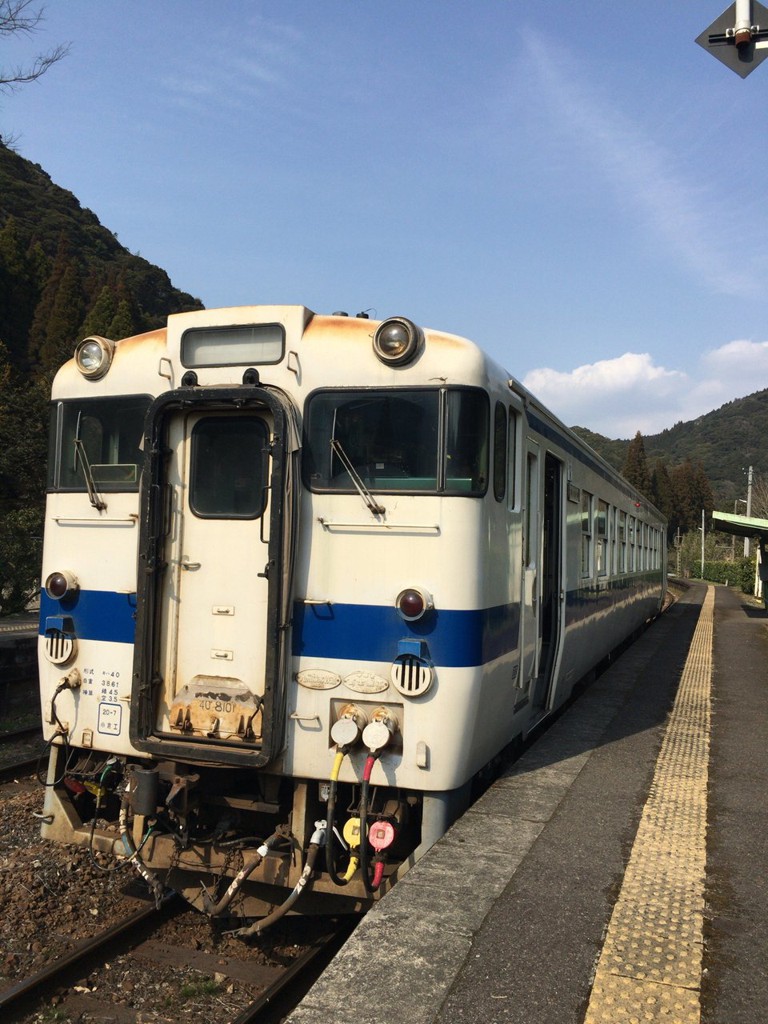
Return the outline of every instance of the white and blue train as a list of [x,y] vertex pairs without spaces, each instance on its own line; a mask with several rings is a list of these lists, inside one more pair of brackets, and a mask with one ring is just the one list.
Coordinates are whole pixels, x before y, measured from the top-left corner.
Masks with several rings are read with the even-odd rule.
[[466,807],[474,778],[568,698],[576,683],[659,611],[665,594],[665,520],[642,496],[470,341],[395,317],[380,322],[339,314],[320,316],[301,306],[253,306],[172,315],[164,329],[116,342],[96,336],[82,341],[53,384],[39,651],[43,721],[50,750],[42,835],[129,859],[157,893],[173,887],[210,914],[269,921],[289,910],[361,910],[394,883]]

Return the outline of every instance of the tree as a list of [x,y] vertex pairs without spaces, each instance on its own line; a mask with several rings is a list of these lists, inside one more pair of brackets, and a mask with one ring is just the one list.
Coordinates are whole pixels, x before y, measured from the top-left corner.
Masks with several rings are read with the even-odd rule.
[[53,267],[36,309],[29,336],[29,350],[32,360],[52,377],[56,370],[71,357],[79,337],[79,329],[84,319],[86,303],[80,265],[70,252],[68,238],[62,234]]
[[38,590],[41,553],[45,486],[47,389],[39,382],[22,381],[13,373],[6,348],[0,342],[0,614],[9,614],[23,610],[30,598]]
[[675,515],[675,505],[673,484],[666,463],[661,459],[657,459],[651,473],[651,486],[650,493],[651,499],[656,506],[668,520],[668,539],[671,540],[675,535],[678,525]]
[[0,336],[7,347],[12,365],[17,369],[27,368],[27,340],[28,328],[40,295],[40,289],[38,285],[36,263],[26,252],[19,233],[16,219],[11,215],[0,231]]
[[[753,517],[758,518],[768,519],[768,477],[761,474],[755,474],[753,482],[751,509],[751,513]],[[745,510],[744,505],[737,507],[737,511],[744,514]]]
[[645,496],[651,496],[651,481],[642,434],[638,431],[633,439],[629,444],[625,461],[622,470],[622,475]]
[[[44,18],[44,7],[37,4],[37,0],[0,0],[0,38],[4,36],[22,35],[31,36],[39,29]],[[35,81],[43,75],[55,64],[69,53],[69,44],[59,44],[49,51],[36,55],[31,63],[7,68],[0,66],[0,91],[11,92],[24,84]]]
[[674,515],[677,524],[683,532],[698,529],[701,523],[701,513],[704,509],[708,517],[715,504],[711,486],[700,463],[688,459],[670,472],[674,496]]
[[117,313],[117,299],[113,289],[110,285],[104,284],[95,301],[90,308],[86,317],[78,332],[78,339],[94,335],[110,337],[109,330],[111,324]]

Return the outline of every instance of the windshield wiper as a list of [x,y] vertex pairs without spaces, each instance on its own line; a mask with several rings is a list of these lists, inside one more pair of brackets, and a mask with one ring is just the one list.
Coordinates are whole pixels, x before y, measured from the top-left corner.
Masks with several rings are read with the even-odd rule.
[[74,438],[75,466],[79,463],[85,482],[90,503],[95,508],[100,511],[106,511],[107,505],[99,495],[96,488],[91,468],[85,448],[79,435],[80,427],[80,414],[79,414]]
[[386,510],[383,506],[379,504],[363,482],[341,444],[337,439],[332,438],[330,442],[331,448],[338,456],[349,475],[354,486],[371,512],[374,517],[378,515],[383,515]]

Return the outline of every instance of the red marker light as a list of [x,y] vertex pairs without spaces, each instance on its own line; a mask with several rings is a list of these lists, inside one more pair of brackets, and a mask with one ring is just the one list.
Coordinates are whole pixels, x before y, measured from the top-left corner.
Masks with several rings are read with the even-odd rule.
[[65,571],[50,573],[45,582],[45,590],[47,595],[51,598],[57,600],[61,600],[79,588],[77,581],[71,572]]
[[412,587],[401,591],[396,600],[396,607],[401,617],[407,621],[414,621],[419,619],[429,610],[434,607],[431,596],[421,589]]

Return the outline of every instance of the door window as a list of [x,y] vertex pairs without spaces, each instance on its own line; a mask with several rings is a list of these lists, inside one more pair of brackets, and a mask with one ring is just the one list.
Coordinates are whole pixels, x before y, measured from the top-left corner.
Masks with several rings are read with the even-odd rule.
[[189,504],[193,513],[200,518],[217,519],[255,519],[262,515],[266,504],[267,486],[267,454],[268,432],[266,424],[260,417],[205,417],[195,425],[192,432]]

